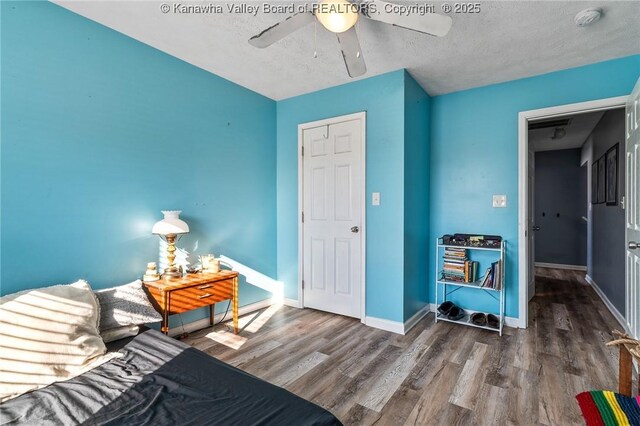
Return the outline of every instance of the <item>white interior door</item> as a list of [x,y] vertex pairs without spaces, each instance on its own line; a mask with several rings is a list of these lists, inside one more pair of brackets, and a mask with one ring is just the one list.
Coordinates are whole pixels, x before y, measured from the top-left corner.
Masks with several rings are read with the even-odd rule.
[[362,119],[354,119],[340,122],[339,118],[330,124],[303,130],[303,299],[305,307],[361,318],[362,240],[361,226],[362,198],[364,187],[362,156]]
[[626,192],[626,234],[625,238],[626,250],[626,318],[627,324],[632,334],[636,338],[640,337],[640,169],[640,78],[626,104],[626,170],[625,174]]
[[529,147],[528,156],[528,172],[527,177],[528,193],[527,222],[528,266],[527,276],[528,290],[528,300],[531,300],[535,295],[535,232],[537,229],[535,223],[535,152]]

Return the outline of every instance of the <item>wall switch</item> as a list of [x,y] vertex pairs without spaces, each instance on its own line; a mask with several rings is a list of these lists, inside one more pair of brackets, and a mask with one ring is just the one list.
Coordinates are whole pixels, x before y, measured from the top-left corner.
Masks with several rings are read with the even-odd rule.
[[372,205],[375,206],[379,206],[380,204],[380,194],[379,192],[376,192],[372,193]]
[[507,207],[507,196],[505,195],[493,195],[493,207],[496,208],[503,208]]

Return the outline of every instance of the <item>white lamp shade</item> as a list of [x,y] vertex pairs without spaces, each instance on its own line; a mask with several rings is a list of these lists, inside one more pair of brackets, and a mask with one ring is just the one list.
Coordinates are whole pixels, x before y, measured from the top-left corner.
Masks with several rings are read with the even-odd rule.
[[164,219],[155,223],[152,229],[152,233],[160,235],[177,234],[183,234],[189,232],[189,227],[186,222],[185,222],[179,218],[180,211],[161,211],[164,215]]
[[330,31],[336,33],[341,33],[346,31],[353,27],[357,21],[359,15],[358,14],[357,6],[351,3],[347,0],[323,0],[317,5],[316,16],[323,26]]

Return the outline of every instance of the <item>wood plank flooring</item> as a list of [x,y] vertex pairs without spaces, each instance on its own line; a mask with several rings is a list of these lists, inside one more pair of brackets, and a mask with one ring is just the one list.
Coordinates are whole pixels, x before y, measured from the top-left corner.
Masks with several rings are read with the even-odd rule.
[[331,411],[346,425],[559,425],[584,424],[574,397],[579,392],[594,389],[617,389],[617,352],[604,346],[611,337],[610,331],[620,326],[584,279],[584,272],[536,268],[536,295],[530,303],[530,327],[526,330],[506,328],[502,338],[493,332],[444,322],[434,324],[431,313],[404,336],[366,327],[357,320],[308,309],[273,307],[241,317],[241,336],[235,336],[228,323],[194,333],[184,341],[241,369],[280,386]]

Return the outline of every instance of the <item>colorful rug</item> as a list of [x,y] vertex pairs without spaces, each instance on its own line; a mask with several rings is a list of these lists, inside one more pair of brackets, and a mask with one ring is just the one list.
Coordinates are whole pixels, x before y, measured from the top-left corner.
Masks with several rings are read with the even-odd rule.
[[609,391],[592,391],[588,392],[584,392],[576,396],[587,426],[606,426],[625,425],[640,426],[640,396],[634,397],[630,397],[622,395]]

